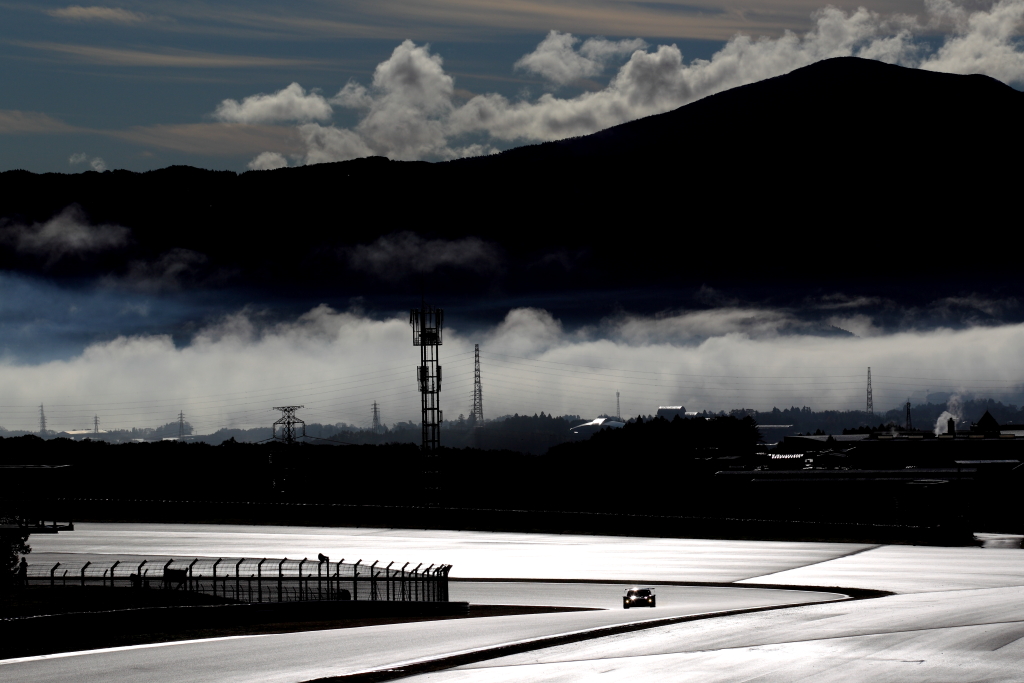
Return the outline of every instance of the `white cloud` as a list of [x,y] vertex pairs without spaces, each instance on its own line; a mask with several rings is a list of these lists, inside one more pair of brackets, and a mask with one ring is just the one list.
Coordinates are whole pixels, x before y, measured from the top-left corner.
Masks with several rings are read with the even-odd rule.
[[69,165],[76,165],[88,162],[92,169],[98,172],[103,172],[107,168],[104,160],[100,157],[95,157],[89,161],[87,153],[74,153],[69,158]]
[[[971,10],[950,0],[927,0],[928,26],[922,26],[906,15],[884,15],[861,8],[849,14],[831,6],[816,12],[814,28],[800,36],[788,31],[779,38],[754,38],[738,34],[709,60],[697,59],[687,63],[677,45],[661,45],[649,50],[641,39],[614,41],[594,37],[583,42],[570,34],[551,31],[536,49],[516,62],[517,68],[537,73],[557,85],[599,76],[615,59],[628,57],[603,89],[562,99],[548,92],[533,100],[513,101],[499,94],[480,94],[459,105],[454,101],[454,80],[443,71],[442,59],[425,47],[405,40],[376,70],[370,88],[351,81],[330,100],[332,104],[362,112],[364,117],[352,129],[308,123],[299,129],[307,145],[306,163],[337,161],[375,154],[397,159],[446,159],[489,151],[495,145],[555,140],[590,133],[641,117],[665,112],[726,89],[780,75],[830,57],[853,56],[953,73],[984,73],[1009,83],[1024,83],[1024,55],[1019,38],[1024,10],[1024,0],[999,0],[987,9]],[[916,40],[941,25],[952,25],[952,31],[935,52]],[[485,137],[465,144],[464,137]]]
[[556,85],[566,85],[585,78],[590,78],[600,75],[604,70],[608,62],[612,59],[647,47],[647,43],[641,39],[610,41],[600,37],[587,39],[578,51],[573,48],[580,39],[572,35],[552,30],[533,52],[523,56],[515,63],[514,68],[538,74]]
[[288,161],[282,154],[275,152],[263,152],[250,161],[247,166],[251,170],[271,170],[286,167],[288,166]]
[[[872,366],[876,406],[899,405],[909,394],[960,390],[1000,398],[1006,390],[1019,391],[1023,377],[1006,369],[1024,367],[1024,325],[977,327],[958,331],[940,329],[854,338],[768,332],[771,325],[784,326],[788,315],[768,310],[726,310],[655,317],[633,316],[621,323],[572,331],[543,309],[512,309],[501,323],[469,333],[449,325],[440,351],[445,380],[440,402],[446,413],[467,412],[473,375],[473,343],[480,343],[483,354],[483,382],[489,417],[512,412],[596,415],[613,409],[615,391],[621,391],[625,413],[652,413],[659,404],[684,404],[690,410],[807,405],[817,408],[858,409],[863,405],[866,366]],[[182,410],[205,433],[223,426],[267,426],[276,416],[270,406],[291,403],[306,405],[302,418],[323,423],[364,423],[371,401],[380,401],[391,420],[417,420],[420,406],[412,369],[418,359],[405,312],[378,321],[355,311],[340,312],[321,305],[291,321],[267,325],[259,311],[245,309],[201,329],[190,342],[177,345],[167,336],[127,337],[91,345],[81,355],[67,360],[33,364],[0,361],[0,382],[6,394],[0,421],[7,428],[33,428],[42,401],[55,429],[74,427],[98,413],[105,425],[123,427],[162,424]]]
[[240,102],[230,99],[222,100],[212,115],[219,121],[235,123],[254,124],[282,122],[304,122],[316,120],[327,120],[331,118],[333,111],[326,99],[316,92],[307,93],[299,84],[294,82],[285,88],[275,93],[254,95],[245,98]]
[[47,256],[51,264],[66,255],[105,251],[127,245],[130,230],[121,226],[113,225],[90,225],[81,208],[76,205],[71,205],[45,223],[38,223],[28,226],[15,224],[0,227],[0,244],[8,244],[21,253]]

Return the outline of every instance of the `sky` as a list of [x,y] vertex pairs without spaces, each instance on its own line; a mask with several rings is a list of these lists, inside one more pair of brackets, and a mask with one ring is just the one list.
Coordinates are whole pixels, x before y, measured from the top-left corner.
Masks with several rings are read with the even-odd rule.
[[[120,168],[139,171],[179,164],[236,170],[333,161],[376,153],[398,159],[442,159],[483,154],[526,143],[588,133],[634,118],[665,111],[723,89],[777,75],[824,58],[850,54],[952,73],[984,73],[1021,88],[1024,84],[1021,32],[1024,0],[886,0],[825,4],[818,0],[713,0],[706,2],[615,0],[491,1],[400,0],[396,2],[301,0],[284,5],[266,2],[124,2],[106,5],[74,5],[49,1],[26,3],[0,1],[0,141],[0,170],[22,168],[35,172],[74,172]],[[662,96],[640,104],[637,93],[652,81]]]
[[[913,285],[898,278],[867,288],[831,283],[786,290],[747,283],[695,282],[659,292],[622,282],[588,292],[508,286],[511,272],[529,275],[538,263],[519,262],[485,232],[456,239],[425,235],[400,226],[346,248],[337,267],[359,275],[349,287],[277,295],[233,284],[204,251],[173,245],[157,255],[132,252],[137,227],[98,220],[70,205],[48,217],[0,216],[0,249],[36,267],[0,269],[0,427],[35,430],[43,403],[51,429],[87,429],[97,415],[104,427],[156,426],[174,420],[180,409],[201,434],[231,427],[266,426],[276,417],[272,405],[302,404],[307,422],[369,424],[371,401],[380,402],[386,423],[418,419],[408,282],[394,281],[394,272],[412,272],[411,252],[424,273],[456,273],[466,287],[441,302],[448,312],[442,405],[449,420],[470,410],[474,344],[481,344],[485,416],[541,412],[590,416],[614,412],[618,390],[625,415],[653,413],[659,405],[685,405],[689,410],[810,406],[816,409],[863,409],[867,368],[872,367],[876,410],[950,391],[1020,402],[1024,399],[1024,311],[1015,278]],[[394,159],[438,161],[587,133],[687,104],[715,92],[781,74],[830,56],[853,55],[949,73],[982,73],[1024,89],[1024,0],[832,3],[804,0],[683,2],[458,0],[244,2],[126,2],[102,5],[0,2],[0,169],[50,173],[156,169],[176,164],[241,172],[381,155]],[[541,256],[569,272],[582,252],[559,251]],[[117,267],[61,268],[110,255]]]

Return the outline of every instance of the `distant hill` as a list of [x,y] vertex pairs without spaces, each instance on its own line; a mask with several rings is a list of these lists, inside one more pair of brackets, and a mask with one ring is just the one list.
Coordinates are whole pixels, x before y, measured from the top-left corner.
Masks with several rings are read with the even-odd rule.
[[[130,227],[131,241],[117,250],[61,260],[15,253],[9,241],[0,244],[0,268],[68,278],[129,271],[132,263],[155,262],[180,248],[203,255],[190,261],[188,286],[230,286],[341,293],[360,291],[371,281],[377,291],[407,293],[411,282],[398,277],[385,280],[347,266],[352,247],[403,229],[448,239],[477,234],[501,250],[502,267],[461,270],[442,268],[431,277],[430,289],[441,297],[487,281],[500,294],[655,286],[696,286],[725,277],[757,283],[766,277],[801,288],[854,283],[883,274],[930,277],[937,281],[996,282],[1016,269],[1014,254],[990,247],[1009,212],[1019,211],[1024,94],[988,77],[939,74],[854,58],[826,60],[788,74],[714,95],[667,113],[624,124],[584,137],[518,148],[494,156],[441,163],[395,162],[380,158],[240,174],[177,166],[145,173],[34,174],[16,171],[0,174],[0,218],[9,223],[43,222],[73,203],[81,206],[90,221]],[[952,248],[953,240],[978,240],[978,249]]]

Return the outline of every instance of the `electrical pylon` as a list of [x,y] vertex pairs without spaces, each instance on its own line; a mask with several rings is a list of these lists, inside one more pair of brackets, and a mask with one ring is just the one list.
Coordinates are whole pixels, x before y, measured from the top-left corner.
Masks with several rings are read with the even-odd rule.
[[94,434],[98,434],[99,432],[99,420],[98,415],[94,415]]
[[178,437],[180,441],[184,435],[184,420],[183,411],[179,411],[179,435]]
[[621,422],[622,420],[621,416],[620,397],[620,392],[616,390],[616,419]]
[[384,429],[380,419],[378,404],[375,400],[372,405],[372,420],[371,431],[375,434],[384,434]]
[[47,432],[46,418],[43,404],[40,404],[40,434],[44,436]]
[[869,414],[873,415],[873,400],[871,378],[871,369],[869,366],[867,369],[867,404],[866,409]]
[[475,422],[478,426],[483,424],[482,392],[479,344],[475,344],[475,366],[474,377],[473,400],[471,415],[474,417]]
[[[295,416],[295,411],[304,408],[304,406],[281,406],[272,409],[282,411],[282,416],[272,425],[272,434],[273,438],[283,441],[287,444],[294,444],[296,437],[305,437],[305,422]],[[301,434],[296,435],[296,425],[301,425]],[[280,436],[278,436],[277,428],[279,425],[282,427]]]

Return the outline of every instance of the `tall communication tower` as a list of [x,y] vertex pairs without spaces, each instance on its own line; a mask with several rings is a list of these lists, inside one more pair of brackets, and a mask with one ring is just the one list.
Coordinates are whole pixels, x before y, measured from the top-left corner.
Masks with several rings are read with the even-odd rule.
[[621,416],[620,399],[620,392],[616,390],[616,419],[621,422],[622,420]]
[[873,398],[872,394],[871,373],[871,369],[869,366],[867,369],[867,404],[866,409],[868,413],[873,415]]
[[47,432],[46,419],[43,404],[40,404],[39,411],[40,409],[40,434],[44,436]]
[[94,434],[98,434],[99,432],[99,420],[98,415],[94,415]]
[[[293,444],[298,437],[305,437],[305,422],[295,416],[295,411],[305,406],[281,406],[272,409],[282,411],[282,416],[272,425],[272,434],[273,438],[283,441],[287,444]],[[301,434],[297,434],[297,425],[301,425]],[[281,426],[280,437],[278,434],[278,426]]]
[[905,405],[906,415],[906,428],[909,432],[913,429],[912,425],[911,414],[911,403],[909,397]]
[[475,344],[475,365],[472,412],[471,413],[477,425],[482,425],[483,421],[482,395],[481,374],[480,361],[479,344]]
[[417,380],[422,401],[422,449],[427,452],[435,451],[440,445],[440,423],[444,420],[439,404],[442,374],[442,369],[438,362],[439,347],[442,343],[443,309],[423,304],[420,308],[411,310],[410,321],[413,331],[413,344],[420,347],[421,361],[417,371]]
[[183,438],[184,434],[184,420],[183,411],[179,411],[179,437],[178,435],[179,440]]
[[384,434],[384,428],[381,422],[378,404],[375,400],[372,405],[372,420],[371,431],[375,434]]

